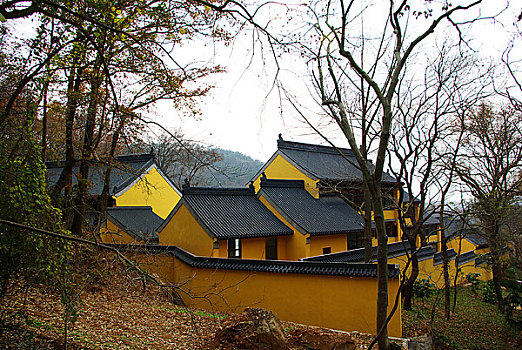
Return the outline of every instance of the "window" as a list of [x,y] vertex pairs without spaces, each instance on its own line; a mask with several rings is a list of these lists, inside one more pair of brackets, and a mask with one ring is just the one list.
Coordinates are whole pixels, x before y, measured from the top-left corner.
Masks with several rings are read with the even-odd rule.
[[347,249],[350,250],[364,247],[365,240],[365,236],[364,231],[360,231],[356,232],[348,233],[347,238]]
[[277,260],[277,237],[266,237],[265,242],[265,256],[266,260]]
[[398,236],[398,232],[397,227],[395,224],[396,223],[388,223],[386,224],[386,228],[387,236],[390,237],[396,237]]
[[241,258],[241,240],[239,239],[231,239],[229,240],[228,241],[228,257],[231,258]]
[[324,247],[323,250],[323,255],[326,254],[330,254],[331,252],[331,247]]

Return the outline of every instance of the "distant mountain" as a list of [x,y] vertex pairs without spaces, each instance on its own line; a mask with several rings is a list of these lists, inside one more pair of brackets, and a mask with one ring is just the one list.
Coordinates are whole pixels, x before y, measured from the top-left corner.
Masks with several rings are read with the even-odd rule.
[[244,187],[261,168],[265,164],[239,152],[238,152],[217,148],[212,149],[223,156],[223,160],[217,162],[213,164],[213,169],[207,169],[198,175],[198,179],[201,184],[206,186],[221,187]]

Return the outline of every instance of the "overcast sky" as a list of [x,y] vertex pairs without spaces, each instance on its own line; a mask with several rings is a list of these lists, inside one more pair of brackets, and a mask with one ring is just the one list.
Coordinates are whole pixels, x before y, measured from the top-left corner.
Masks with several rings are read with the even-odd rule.
[[[160,103],[151,117],[160,122],[171,131],[180,130],[189,139],[210,146],[214,146],[240,152],[262,161],[266,161],[276,149],[276,141],[279,133],[283,134],[283,139],[314,143],[324,143],[324,141],[310,129],[274,83],[276,67],[272,53],[266,45],[266,40],[257,40],[251,29],[247,28],[241,32],[230,45],[199,40],[184,45],[175,49],[176,58],[187,63],[192,62],[223,66],[227,71],[208,78],[205,82],[214,86],[209,95],[201,100],[202,115],[197,117],[184,115],[171,108],[169,103]],[[503,12],[508,0],[484,0],[479,10],[481,15],[487,17],[492,16],[496,17],[477,22],[472,27],[472,31],[463,33],[470,41],[472,48],[481,56],[499,64],[503,52],[512,38],[514,30],[513,22],[522,9],[522,4],[511,3],[511,8]],[[297,54],[287,54],[278,58],[279,68],[278,79],[292,94],[301,105],[302,112],[315,123],[317,123],[338,146],[346,147],[347,143],[335,126],[327,126],[325,121],[317,118],[320,109],[314,101],[316,97],[305,60]],[[269,20],[272,29],[284,26],[287,20],[287,13],[281,5],[274,4],[261,11],[259,18],[260,22]],[[31,33],[35,23],[27,23],[25,32]],[[522,57],[520,42],[513,54]],[[283,0],[284,2],[301,4],[307,1]],[[443,35],[443,28],[438,28],[437,35]],[[462,12],[468,18],[472,18],[474,14]]]
[[[282,132],[284,139],[315,143],[322,141],[303,121],[274,85],[275,65],[269,50],[253,38],[251,30],[246,30],[239,35],[230,46],[203,42],[191,43],[190,48],[186,47],[187,56],[226,67],[227,72],[212,77],[209,81],[215,87],[207,97],[203,99],[201,104],[202,116],[196,119],[190,116],[181,116],[166,104],[158,107],[157,112],[161,117],[162,123],[170,129],[180,129],[188,138],[201,143],[241,152],[259,160],[266,161],[275,150],[277,135]],[[475,24],[471,33],[464,33],[470,38],[473,48],[482,56],[498,62],[512,35],[516,6],[493,19],[485,20]],[[286,55],[278,61],[281,68],[280,79],[310,110],[305,110],[308,117],[313,118],[318,110],[313,101],[315,91],[311,91],[309,75],[304,60],[299,56]],[[497,15],[506,4],[502,0],[486,0],[481,9],[483,16]],[[346,141],[332,128],[330,135],[341,146],[346,146]],[[271,10],[270,17],[277,10]]]

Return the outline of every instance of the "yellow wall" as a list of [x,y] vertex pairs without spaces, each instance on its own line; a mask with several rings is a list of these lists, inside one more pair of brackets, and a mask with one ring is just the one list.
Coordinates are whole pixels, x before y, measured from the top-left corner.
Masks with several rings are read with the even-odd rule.
[[178,202],[180,198],[180,196],[176,190],[172,188],[162,175],[158,171],[154,166],[133,186],[118,197],[116,197],[116,206],[151,206],[154,213],[155,213],[162,218],[166,218],[171,211]]
[[175,245],[196,255],[201,256],[213,256],[213,240],[200,225],[192,215],[183,203],[162,230],[158,232],[160,245]]
[[265,259],[265,237],[260,237],[262,238],[257,238],[241,239],[241,257],[245,259]]
[[306,237],[309,236],[302,233],[292,226],[292,224],[283,217],[262,195],[258,197],[262,203],[281,221],[287,226],[293,229],[294,233],[290,236],[284,236],[278,237],[278,260],[298,260],[304,257],[310,257],[310,244],[306,244]]
[[[165,226],[162,231],[158,233],[160,245],[175,245],[196,255],[203,256],[221,257],[224,258],[228,257],[228,240],[219,240],[218,243],[219,248],[214,249],[214,242],[218,239],[212,239],[190,212],[183,203],[174,215]],[[241,239],[241,258],[248,259],[265,259],[265,236],[258,238],[247,238]],[[278,257],[285,260],[284,255],[286,251],[286,245],[285,236],[277,237],[278,243]]]
[[[431,258],[419,262],[419,274],[418,279],[430,279],[434,283],[436,287],[441,289],[444,288],[443,264],[433,265],[433,259]],[[480,273],[479,279],[485,281],[490,280],[492,277],[490,269],[485,265],[479,267],[475,267],[475,261],[471,261],[458,267],[460,270],[457,284],[466,283],[467,281],[465,277],[469,273]],[[399,264],[401,271],[403,271],[407,261],[406,255],[389,259],[389,264]],[[450,284],[453,285],[456,271],[456,258],[455,260],[450,261],[448,267]],[[411,271],[411,264],[406,274],[409,275]]]
[[447,242],[447,245],[448,249],[453,248],[457,253],[459,250],[459,242],[461,245],[461,251],[464,252],[475,250],[476,246],[474,245],[466,239],[464,237],[461,241],[458,237],[456,238],[451,240]]
[[[199,269],[191,267],[171,256],[157,256],[141,262],[142,267],[155,272],[163,278],[166,283],[183,285],[181,295],[188,306],[206,309],[210,311],[241,312],[244,308],[253,306],[272,310],[280,319],[305,324],[347,331],[356,331],[376,334],[376,312],[377,278],[368,278],[296,274],[286,274],[244,271]],[[402,337],[401,312],[400,304],[389,325],[389,336]],[[389,303],[391,309],[399,284],[399,279],[389,279]],[[206,298],[191,298],[187,295],[202,297]]]
[[223,240],[219,241],[219,248],[213,250],[213,257],[217,257],[226,258],[228,257],[228,241],[226,240]]
[[105,227],[100,228],[100,238],[103,243],[126,244],[133,244],[140,243],[131,236],[117,226],[109,219],[107,219]]
[[347,250],[347,233],[330,235],[320,236],[312,236],[310,239],[310,252],[311,256],[323,255],[323,248],[331,247],[331,253],[339,252]]
[[[289,162],[280,155],[277,155],[273,161],[266,167],[264,171],[268,179],[283,179],[300,180],[304,180],[305,185],[305,189],[315,198],[319,198],[319,191],[317,187],[318,180],[315,180],[309,177],[304,174]],[[257,193],[260,187],[260,174],[254,181],[254,185]]]

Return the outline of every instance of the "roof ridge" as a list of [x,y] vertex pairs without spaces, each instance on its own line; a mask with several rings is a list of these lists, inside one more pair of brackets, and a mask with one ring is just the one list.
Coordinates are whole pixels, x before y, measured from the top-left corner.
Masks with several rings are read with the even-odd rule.
[[[238,259],[209,257],[196,256],[176,246],[142,245],[118,245],[108,244],[124,251],[146,251],[155,254],[159,254],[166,253],[171,254],[185,263],[193,267],[229,270],[236,270],[279,273],[309,274],[363,277],[377,277],[377,264],[335,262],[301,261],[273,260]],[[398,278],[400,274],[400,270],[397,264],[388,264],[388,274],[389,278]]]
[[295,188],[304,188],[304,180],[279,179],[269,179],[264,176],[261,177],[260,186],[263,187],[274,187]]
[[152,207],[150,206],[122,206],[120,207],[108,207],[107,210],[142,210],[146,209],[148,210],[152,210]]
[[181,190],[183,195],[220,195],[248,195],[255,196],[254,188],[230,188],[208,187],[194,187],[185,187]]
[[143,161],[148,161],[151,159],[155,159],[155,154],[153,153],[133,153],[135,154],[121,155],[115,157],[115,161],[120,162],[124,162]]
[[290,141],[286,141],[281,138],[277,140],[277,149],[289,149],[320,153],[324,153],[335,154],[340,155],[339,151],[343,153],[346,156],[353,157],[354,155],[351,149],[336,147],[321,145],[305,143]]
[[[125,163],[135,162],[140,161],[148,161],[155,158],[155,154],[151,153],[134,153],[136,154],[120,155],[114,157],[114,162]],[[60,160],[49,160],[45,161],[46,167],[64,167],[66,162],[65,158]],[[106,165],[110,163],[105,159],[97,159],[94,158],[86,160],[93,165],[97,164],[101,164]],[[75,166],[81,162],[81,159],[75,159],[74,162]]]

